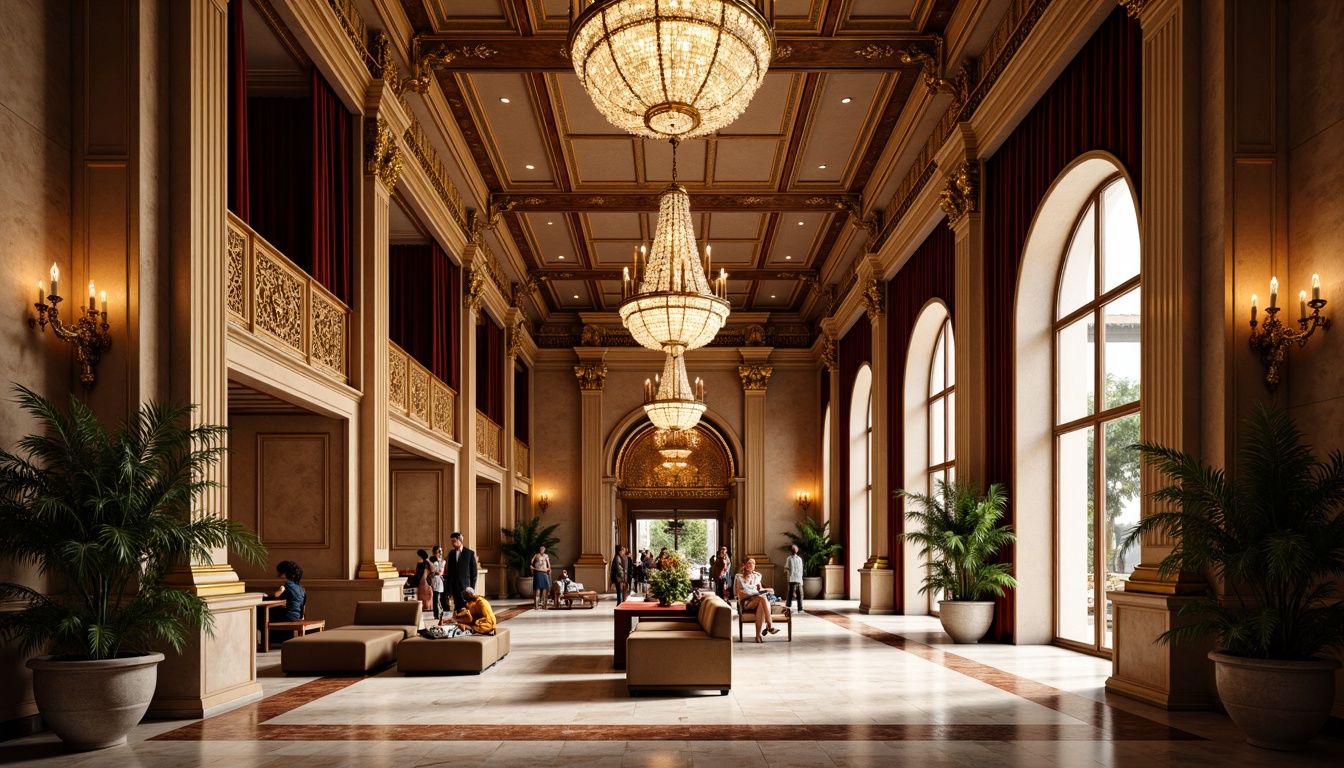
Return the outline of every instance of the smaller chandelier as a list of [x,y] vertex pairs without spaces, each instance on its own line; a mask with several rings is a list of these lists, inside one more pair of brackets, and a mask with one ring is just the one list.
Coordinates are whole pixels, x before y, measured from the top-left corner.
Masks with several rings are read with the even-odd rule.
[[657,429],[654,435],[654,442],[659,453],[664,459],[663,466],[667,468],[684,468],[694,448],[698,446],[700,441],[699,433],[694,430],[673,430]]
[[656,383],[645,380],[645,410],[651,422],[660,429],[685,431],[693,428],[698,422],[706,407],[703,401],[703,382],[697,378],[694,390],[689,380],[682,356],[668,353],[662,375]]

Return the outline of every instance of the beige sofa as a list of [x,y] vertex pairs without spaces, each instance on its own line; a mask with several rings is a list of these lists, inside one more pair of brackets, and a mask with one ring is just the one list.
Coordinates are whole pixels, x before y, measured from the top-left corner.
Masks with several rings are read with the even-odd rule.
[[356,606],[353,624],[285,641],[281,646],[283,672],[288,673],[329,673],[362,674],[397,661],[398,643],[418,633],[421,617],[420,601],[385,602],[361,601]]
[[640,691],[710,689],[726,695],[731,688],[732,658],[732,610],[726,602],[711,595],[703,601],[697,616],[670,620],[641,620],[626,640],[627,691],[632,695]]
[[480,674],[508,654],[511,646],[509,628],[497,627],[495,635],[477,635],[438,639],[428,639],[418,636],[409,637],[399,642],[397,654],[397,670],[404,674],[440,674],[450,672],[467,672]]

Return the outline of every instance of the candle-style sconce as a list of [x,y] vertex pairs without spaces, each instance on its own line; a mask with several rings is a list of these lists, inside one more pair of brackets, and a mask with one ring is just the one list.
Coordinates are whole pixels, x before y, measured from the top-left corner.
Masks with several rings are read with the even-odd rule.
[[1296,330],[1276,317],[1281,309],[1277,306],[1278,282],[1276,277],[1270,279],[1270,306],[1265,309],[1266,318],[1257,328],[1257,296],[1252,294],[1249,346],[1260,354],[1262,361],[1267,367],[1266,384],[1271,391],[1275,390],[1280,381],[1280,370],[1286,359],[1287,350],[1290,345],[1304,346],[1317,329],[1328,330],[1332,321],[1320,312],[1328,302],[1320,297],[1320,275],[1312,274],[1312,298],[1308,302],[1306,290],[1299,293],[1300,315],[1297,323],[1300,328]]
[[547,510],[551,503],[551,493],[548,491],[543,491],[538,496],[537,504],[542,513],[543,513]]
[[810,492],[803,491],[796,494],[796,501],[799,507],[805,512],[809,509],[812,502],[812,498]]
[[95,284],[90,280],[88,306],[80,308],[82,314],[72,325],[60,321],[59,304],[63,299],[59,294],[59,268],[53,263],[50,274],[51,282],[49,295],[42,281],[38,280],[38,300],[35,304],[37,318],[28,318],[29,327],[39,327],[43,332],[49,323],[58,339],[75,344],[81,369],[80,380],[86,389],[92,389],[95,382],[94,367],[99,360],[102,352],[111,347],[111,337],[108,332],[106,291],[101,292],[101,311],[95,304]]

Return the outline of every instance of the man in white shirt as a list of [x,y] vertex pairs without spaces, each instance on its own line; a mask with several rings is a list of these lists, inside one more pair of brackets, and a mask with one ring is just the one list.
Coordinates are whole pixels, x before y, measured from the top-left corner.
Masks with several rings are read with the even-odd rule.
[[793,601],[795,593],[797,596],[797,611],[803,614],[803,592],[802,588],[804,564],[799,554],[799,547],[795,544],[790,547],[791,554],[786,558],[785,567],[788,583],[788,591],[785,603],[786,607]]

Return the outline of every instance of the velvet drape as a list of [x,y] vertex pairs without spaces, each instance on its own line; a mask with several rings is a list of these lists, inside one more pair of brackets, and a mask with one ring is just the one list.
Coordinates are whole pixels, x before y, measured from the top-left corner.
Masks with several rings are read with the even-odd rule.
[[530,423],[529,419],[530,409],[530,391],[529,386],[530,372],[527,366],[519,360],[514,371],[514,415],[515,437],[524,443],[530,445]]
[[227,88],[228,110],[227,207],[244,222],[250,222],[250,195],[248,175],[248,131],[246,50],[242,7],[238,1],[228,5],[228,81]]
[[477,336],[476,340],[477,348],[475,379],[477,390],[477,408],[498,425],[504,425],[504,347],[503,328],[493,320],[488,313],[482,312],[481,322],[476,329]]
[[[846,547],[844,561],[851,564],[865,561],[869,552],[856,553],[848,551],[848,540],[850,525],[850,426],[850,413],[855,382],[859,370],[871,361],[872,337],[872,325],[866,316],[861,316],[854,325],[839,341],[837,354],[839,371],[839,412],[831,414],[840,432],[839,476],[836,480],[840,495],[839,529],[834,532],[834,539]],[[849,591],[850,569],[845,569],[845,588]]]
[[389,249],[389,338],[442,381],[457,391],[459,305],[456,294],[456,267],[437,243],[392,245]]
[[311,129],[311,108],[307,100],[297,98],[255,97],[248,100],[246,117],[248,122],[247,154],[250,201],[250,226],[300,268],[312,275],[312,183],[311,154],[307,145]]
[[[987,477],[979,479],[982,484],[1004,482],[1012,499],[1014,342],[1013,311],[1020,260],[1031,220],[1051,184],[1069,163],[1085,152],[1099,150],[1110,152],[1129,170],[1138,189],[1141,157],[1142,36],[1139,23],[1118,6],[1003,144],[984,164],[985,237],[986,259],[987,369],[995,373],[987,383]],[[1011,592],[999,602],[990,636],[1001,642],[1013,641],[1015,597]],[[1018,553],[1011,550],[1002,553],[1005,560],[1015,561]],[[1010,504],[1005,522],[1012,523],[1015,515]]]
[[311,126],[312,216],[311,220],[312,276],[349,306],[352,302],[353,253],[352,232],[352,172],[351,115],[318,70],[314,67],[311,77]]
[[[888,325],[888,428],[889,444],[885,448],[890,490],[903,487],[904,463],[904,387],[911,335],[921,311],[931,299],[941,299],[951,314],[954,310],[955,282],[955,236],[944,220],[940,222],[888,284],[886,321]],[[894,573],[895,612],[904,614],[904,547],[899,535],[905,530],[904,501],[890,494],[886,500],[874,500],[877,505],[885,504],[888,511],[889,557]],[[928,361],[914,361],[914,365],[927,371]]]

